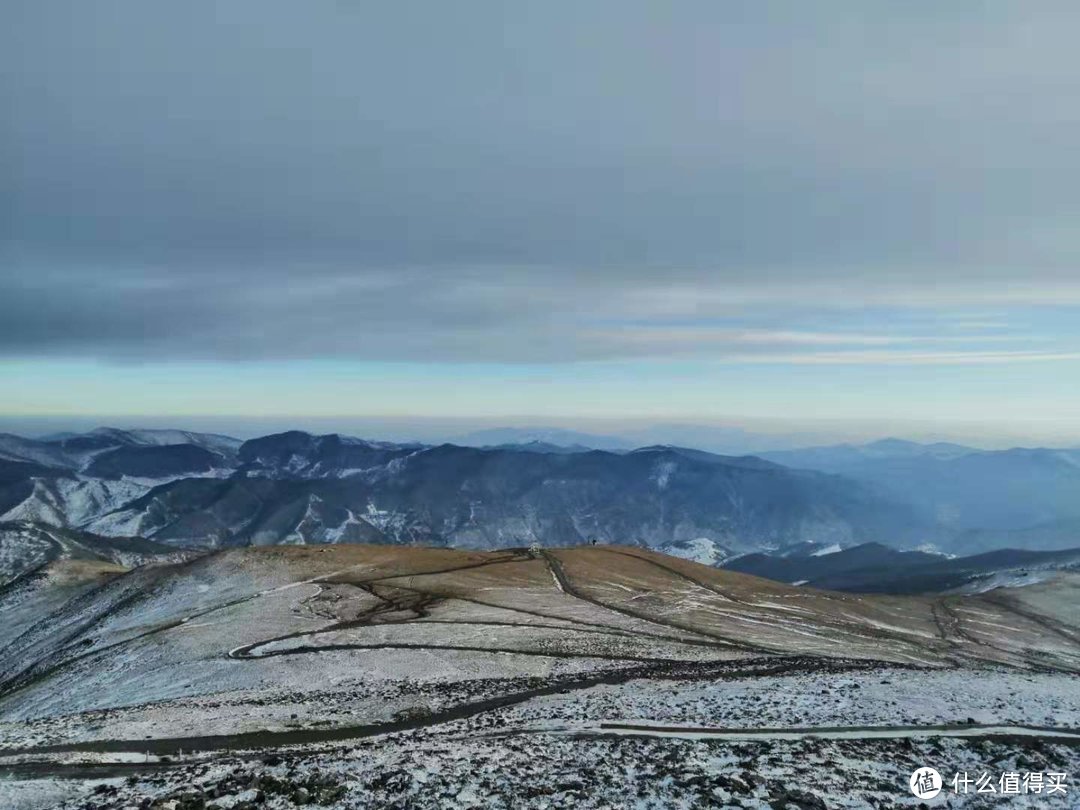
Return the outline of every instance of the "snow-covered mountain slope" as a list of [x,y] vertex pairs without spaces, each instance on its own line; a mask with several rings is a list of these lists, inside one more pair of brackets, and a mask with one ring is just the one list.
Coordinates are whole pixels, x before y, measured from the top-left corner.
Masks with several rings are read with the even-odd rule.
[[705,565],[717,566],[731,556],[731,552],[721,546],[710,538],[700,537],[689,540],[671,542],[662,545],[657,550],[663,553]]
[[[204,459],[212,456],[216,463],[210,466],[234,466],[241,440],[225,436],[176,430],[125,430],[114,428],[100,428],[84,434],[65,434],[59,438],[44,440],[34,440],[8,434],[0,434],[0,458],[19,461],[28,461],[54,468],[72,471],[84,471],[107,454],[126,450],[131,458],[142,458],[144,465],[155,456],[154,448],[165,452],[164,458],[181,454]],[[200,468],[196,466],[183,469],[179,472],[195,472]],[[108,468],[103,474],[109,474]]]
[[233,460],[223,454],[190,444],[171,445],[124,446],[107,450],[96,456],[84,469],[85,475],[115,479],[127,477],[159,480],[184,476],[210,475],[217,471],[229,470],[233,465]]
[[114,480],[93,478],[84,476],[38,478],[30,479],[31,488],[25,499],[0,516],[0,520],[15,521],[35,521],[62,527],[78,527],[88,524],[100,516],[119,508],[144,494],[152,488],[148,483],[126,479]]
[[423,449],[423,445],[376,442],[333,434],[316,436],[298,431],[291,431],[250,440],[244,443],[238,453],[242,471],[249,476],[276,478],[301,478],[310,479],[347,477],[378,470],[391,462]]
[[243,442],[239,439],[219,434],[201,433],[181,430],[163,429],[133,429],[99,428],[90,434],[115,439],[118,444],[131,445],[163,446],[188,444],[225,454],[235,454]]
[[163,541],[206,546],[338,541],[347,538],[365,541],[492,548],[531,544],[585,544],[593,541],[652,546],[702,539],[724,549],[745,550],[804,541],[848,544],[883,536],[899,541],[934,531],[872,494],[832,476],[794,471],[755,459],[734,459],[675,448],[647,448],[623,455],[598,451],[571,454],[440,446],[431,448],[345,441],[340,438],[285,434],[245,443],[239,452],[241,467],[231,478],[189,477],[159,486],[80,525],[100,534],[139,534]]
[[60,448],[50,443],[39,442],[14,435],[0,433],[0,458],[12,461],[28,462],[48,467],[63,469],[71,469],[71,457]]
[[[808,656],[828,661],[871,660],[930,667],[1000,665],[1080,671],[1080,630],[1074,627],[1078,580],[986,595],[941,597],[859,597],[787,586],[646,551],[604,546],[531,552],[524,550],[485,553],[340,544],[320,548],[246,549],[215,553],[183,564],[145,567],[125,575],[43,620],[33,633],[12,641],[0,654],[0,711],[9,718],[43,716],[272,685],[282,691],[343,679],[381,678],[416,663],[418,653],[428,663],[412,677],[435,679],[459,677],[465,660],[527,675],[538,657],[568,662],[667,660],[697,663]],[[267,720],[255,715],[234,720],[233,730],[259,726]],[[201,720],[191,716],[182,722],[197,729]]]
[[13,589],[0,589],[0,609],[16,630],[0,637],[0,801],[43,810],[63,798],[65,808],[210,805],[284,807],[311,803],[356,808],[469,806],[530,807],[557,797],[560,806],[613,807],[631,790],[641,807],[882,807],[904,799],[912,769],[940,759],[959,769],[1026,759],[1029,768],[1073,768],[1080,706],[1074,683],[1080,663],[1080,576],[981,596],[869,597],[794,588],[642,550],[615,547],[481,552],[357,545],[232,549],[175,565],[142,568],[123,574],[53,565]]
[[[587,544],[593,541],[660,548],[715,564],[725,554],[788,549],[816,551],[876,542],[908,548],[928,544],[960,553],[1007,546],[1037,547],[1047,536],[1059,547],[1069,547],[1067,519],[1038,534],[959,529],[953,515],[873,481],[791,468],[757,457],[732,457],[665,445],[616,452],[545,446],[484,448],[390,443],[293,431],[240,442],[227,437],[183,432],[104,429],[44,442],[15,439],[0,442],[0,517],[37,520],[112,535],[144,535],[164,542],[201,546],[358,541],[496,548],[531,544]],[[920,465],[973,465],[975,481],[1001,473],[994,486],[1007,489],[1022,469],[1039,468],[1039,497],[1014,503],[1000,491],[994,499],[1013,523],[1023,515],[1055,514],[1053,503],[1063,504],[1080,471],[1059,452],[988,454],[961,448],[884,442],[853,452],[861,463],[923,469]],[[961,490],[971,484],[950,482],[941,492]],[[965,471],[957,466],[949,474],[962,480]]]
[[47,564],[62,560],[88,560],[111,563],[128,568],[151,562],[177,561],[188,556],[182,551],[136,537],[108,537],[26,521],[0,521],[0,587]]

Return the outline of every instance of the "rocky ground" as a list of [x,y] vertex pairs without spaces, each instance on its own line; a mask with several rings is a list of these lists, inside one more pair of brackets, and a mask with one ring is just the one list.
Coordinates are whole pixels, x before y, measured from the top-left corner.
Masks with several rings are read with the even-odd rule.
[[[1004,773],[1066,773],[1071,781],[1080,769],[1080,733],[1067,737],[1045,736],[1038,729],[1051,717],[1059,730],[1080,727],[1080,692],[1073,676],[994,670],[976,672],[833,665],[816,672],[804,665],[779,675],[742,677],[737,673],[710,673],[696,667],[577,688],[573,679],[526,700],[429,725],[430,716],[418,711],[397,717],[404,730],[338,741],[227,752],[174,751],[170,756],[79,750],[4,758],[9,779],[0,783],[0,801],[13,808],[201,810],[246,810],[316,806],[350,808],[681,808],[714,807],[790,809],[918,807],[921,803],[907,788],[911,772],[926,765],[939,769],[948,784],[954,773],[991,774],[996,784]],[[1068,780],[1065,794],[953,794],[951,786],[925,806],[1073,808],[1080,804],[1077,784]],[[475,705],[498,693],[537,686],[533,681],[460,685],[438,697],[448,705]],[[710,739],[701,728],[746,733],[743,739]],[[604,727],[614,722],[641,725],[643,735]],[[1004,713],[1016,724],[1012,730],[989,726]],[[968,737],[932,736],[939,724]],[[838,738],[823,738],[826,729],[838,729]],[[793,729],[787,736],[762,730]],[[892,738],[872,737],[891,729]]]
[[[1000,774],[1010,770],[1077,771],[1076,748],[1033,741],[1029,744],[993,741],[939,740],[837,741],[830,740],[722,742],[696,740],[625,738],[618,739],[535,735],[462,739],[471,730],[463,728],[402,734],[321,752],[272,754],[185,765],[163,771],[76,784],[56,806],[66,808],[153,808],[157,810],[248,810],[313,805],[352,808],[572,808],[666,808],[737,807],[773,810],[920,806],[906,788],[910,772],[930,762],[955,771]],[[949,796],[949,806],[977,807],[1016,806],[1059,808],[1076,807],[1075,785],[1068,794],[1052,796]]]

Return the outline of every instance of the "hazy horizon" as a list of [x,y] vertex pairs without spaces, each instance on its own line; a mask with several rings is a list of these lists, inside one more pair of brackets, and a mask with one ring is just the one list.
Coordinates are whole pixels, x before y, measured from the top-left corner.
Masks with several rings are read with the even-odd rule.
[[294,429],[316,434],[335,433],[373,440],[429,443],[458,442],[473,443],[484,433],[505,431],[540,435],[547,431],[567,432],[566,441],[552,440],[555,444],[579,443],[600,448],[671,444],[722,452],[747,453],[837,444],[864,444],[889,438],[926,444],[939,442],[960,444],[978,449],[997,450],[1024,447],[1080,448],[1080,433],[1032,432],[1011,434],[1001,426],[858,422],[831,420],[804,421],[736,419],[716,420],[584,419],[528,416],[439,418],[382,415],[321,417],[279,415],[269,416],[88,414],[76,416],[0,416],[0,432],[36,439],[66,432],[82,433],[101,428],[175,430],[221,434],[244,440]]

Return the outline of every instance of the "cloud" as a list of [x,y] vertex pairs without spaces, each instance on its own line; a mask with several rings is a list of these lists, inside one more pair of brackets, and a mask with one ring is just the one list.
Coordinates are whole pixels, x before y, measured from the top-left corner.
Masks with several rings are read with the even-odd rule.
[[[645,356],[676,349],[729,355],[746,346],[797,345],[800,359],[847,341],[873,346],[905,342],[899,327],[868,334],[859,313],[867,308],[939,310],[943,320],[986,305],[1080,306],[1080,231],[1073,227],[1079,170],[1072,142],[1079,111],[1071,36],[1080,15],[1074,4],[998,5],[977,10],[872,6],[809,10],[786,4],[599,2],[582,5],[290,4],[271,2],[136,4],[106,1],[90,4],[7,4],[0,12],[0,105],[13,113],[0,132],[0,356],[138,360],[336,358],[430,361],[561,362]],[[694,332],[700,319],[716,322],[710,335]]]
[[847,351],[843,352],[821,352],[805,354],[767,355],[732,355],[724,358],[729,362],[804,365],[979,365],[1025,363],[1042,363],[1080,360],[1080,352],[990,351],[928,352],[890,351]]

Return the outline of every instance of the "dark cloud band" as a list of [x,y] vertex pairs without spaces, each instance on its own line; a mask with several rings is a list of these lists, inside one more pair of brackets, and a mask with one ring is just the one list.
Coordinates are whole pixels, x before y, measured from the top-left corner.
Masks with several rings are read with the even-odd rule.
[[[1028,302],[1080,302],[1074,263],[1079,241],[1071,225],[1078,174],[1070,126],[1078,112],[1070,36],[1078,17],[1072,4],[905,11],[870,3],[808,12],[793,4],[619,3],[443,6],[439,4],[126,3],[10,3],[0,10],[0,105],[11,114],[0,131],[0,355],[166,358],[339,357],[420,360],[564,361],[634,356],[658,350],[631,327],[708,318],[736,330],[748,316],[760,326],[789,331],[790,306],[963,305],[1003,299],[1021,274]],[[748,351],[713,340],[708,351]]]

